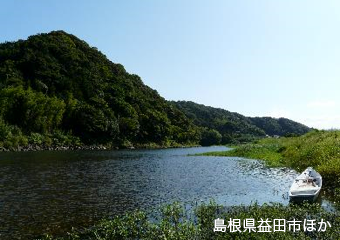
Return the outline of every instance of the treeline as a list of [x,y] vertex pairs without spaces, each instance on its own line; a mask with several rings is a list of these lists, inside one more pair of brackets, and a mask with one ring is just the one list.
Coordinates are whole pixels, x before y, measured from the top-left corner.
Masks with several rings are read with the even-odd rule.
[[279,118],[277,119],[269,117],[252,117],[250,118],[249,118],[253,124],[260,128],[264,130],[266,134],[272,136],[276,135],[281,136],[297,136],[302,135],[312,130],[308,127],[304,125],[285,118]]
[[221,143],[224,144],[229,144],[247,142],[268,136],[296,136],[304,134],[310,131],[311,129],[304,125],[285,118],[281,118],[277,119],[269,117],[246,117],[240,114],[217,108],[207,106],[188,101],[180,101],[174,102],[173,100],[172,104],[185,113],[186,116],[194,122],[194,124],[202,128],[201,144],[206,145]]
[[[85,42],[70,34],[60,31],[54,31],[47,34],[34,35],[25,40],[0,44],[0,147],[13,148],[30,144],[35,144],[48,146],[53,145],[103,144],[113,146],[173,146],[179,144],[184,145],[201,143],[205,145],[231,142],[236,138],[241,141],[265,135],[265,131],[255,125],[248,119],[238,114],[233,114],[232,118],[225,119],[219,115],[215,115],[214,107],[209,110],[213,116],[208,118],[198,113],[195,119],[177,104],[169,103],[154,90],[145,85],[137,75],[127,73],[122,65],[113,63],[95,48],[91,47]],[[212,125],[206,125],[210,120]]]

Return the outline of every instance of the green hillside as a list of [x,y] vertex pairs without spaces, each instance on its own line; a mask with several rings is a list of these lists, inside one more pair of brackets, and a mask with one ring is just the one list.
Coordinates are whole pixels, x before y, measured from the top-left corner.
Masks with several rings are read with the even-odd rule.
[[253,124],[262,129],[266,132],[267,135],[291,136],[292,135],[302,135],[306,133],[311,130],[310,128],[304,125],[285,118],[279,118],[277,119],[269,117],[252,117],[254,118],[249,118]]
[[301,135],[311,130],[311,129],[304,125],[285,118],[281,118],[277,119],[269,117],[257,117],[253,118],[244,116],[240,114],[217,108],[207,106],[188,101],[180,101],[171,103],[185,113],[185,115],[193,121],[197,125],[206,129],[218,131],[222,137],[221,142],[225,144],[232,143],[245,142],[268,135],[271,136],[276,135],[280,136],[289,135]]
[[249,141],[270,134],[282,135],[288,133],[300,134],[309,131],[307,127],[289,120],[282,121],[272,119],[268,121],[261,118],[248,118],[236,113],[232,113],[225,110],[208,107],[190,102],[168,102],[155,91],[144,84],[139,76],[127,73],[121,64],[112,63],[100,51],[74,36],[62,31],[54,31],[50,33],[34,35],[25,40],[0,44],[0,149],[16,149],[23,146],[36,145],[45,147],[54,146],[76,146],[96,144],[104,144],[112,147],[131,146],[170,146],[196,144],[209,145],[213,144]]
[[[34,133],[42,134],[53,140],[56,133],[60,135],[73,135],[79,137],[81,141],[89,144],[111,142],[117,145],[128,144],[146,144],[155,143],[161,145],[168,145],[174,142],[182,144],[197,142],[199,137],[197,129],[184,114],[169,104],[154,90],[145,85],[137,75],[127,73],[122,65],[113,63],[95,48],[90,47],[87,43],[70,34],[60,31],[55,31],[48,34],[41,34],[29,37],[26,41],[9,42],[0,45],[0,106],[1,126],[0,141],[6,142],[11,136],[20,134],[30,136]],[[47,138],[41,140],[47,144],[52,142]],[[19,139],[22,143],[26,140]]]

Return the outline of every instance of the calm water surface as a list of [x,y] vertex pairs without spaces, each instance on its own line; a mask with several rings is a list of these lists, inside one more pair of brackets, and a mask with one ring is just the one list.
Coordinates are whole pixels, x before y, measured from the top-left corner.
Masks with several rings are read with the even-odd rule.
[[243,204],[248,204],[256,201],[260,203],[271,202],[279,202],[288,205],[287,192],[297,173],[286,168],[276,169],[267,169],[258,161],[239,158],[188,156],[188,154],[225,150],[225,147],[201,147],[197,148],[150,150],[94,151],[36,152],[0,153],[0,239],[30,238],[45,233],[57,234],[70,230],[72,226],[89,226],[104,217],[108,217],[138,208],[147,209],[177,200],[182,202],[191,203],[214,199],[219,203],[229,206]]

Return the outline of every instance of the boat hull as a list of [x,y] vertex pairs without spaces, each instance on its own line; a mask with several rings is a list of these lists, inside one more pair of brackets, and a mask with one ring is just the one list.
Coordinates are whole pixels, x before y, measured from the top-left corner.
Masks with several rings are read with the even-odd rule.
[[309,167],[300,175],[295,179],[290,189],[289,194],[290,200],[295,202],[308,201],[315,201],[318,197],[320,193],[322,185],[322,178],[320,174],[310,167]]
[[316,201],[317,197],[318,199],[319,193],[318,191],[318,193],[314,195],[306,194],[293,195],[290,193],[289,195],[291,203],[292,202],[301,202],[305,201],[312,202]]

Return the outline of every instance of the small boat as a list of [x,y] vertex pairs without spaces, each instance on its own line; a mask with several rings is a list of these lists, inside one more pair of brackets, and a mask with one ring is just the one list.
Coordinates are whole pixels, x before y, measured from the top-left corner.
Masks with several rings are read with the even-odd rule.
[[289,196],[291,200],[296,201],[301,201],[305,200],[310,201],[315,201],[317,198],[320,192],[322,185],[322,178],[320,174],[311,167],[309,167],[299,175],[294,181],[289,191]]

